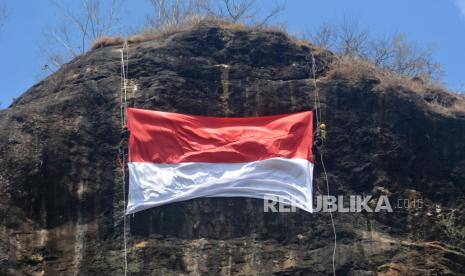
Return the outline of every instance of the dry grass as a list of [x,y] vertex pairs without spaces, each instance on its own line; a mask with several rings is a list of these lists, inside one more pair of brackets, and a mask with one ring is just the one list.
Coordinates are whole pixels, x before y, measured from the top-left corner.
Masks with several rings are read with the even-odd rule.
[[361,58],[345,56],[338,56],[331,65],[328,73],[328,77],[334,79],[338,79],[354,83],[364,82],[368,80],[376,80],[380,83],[378,84],[387,86],[391,84],[394,85],[408,85],[410,90],[418,90],[422,85],[420,82],[408,81],[403,77],[387,70],[382,70],[369,61]]
[[100,37],[93,41],[91,48],[91,50],[94,50],[100,48],[117,45],[121,45],[124,43],[124,39],[120,37],[111,37],[103,36],[105,37]]
[[128,38],[128,43],[139,43],[152,40],[161,39],[165,38],[177,33],[184,32],[188,31],[197,27],[205,26],[210,27],[217,27],[230,30],[237,31],[257,31],[278,32],[283,33],[283,30],[276,27],[270,27],[266,26],[258,27],[248,26],[244,24],[240,23],[231,22],[220,18],[212,17],[205,18],[203,17],[194,17],[185,21],[184,23],[175,25],[168,25],[163,27],[159,29],[148,28],[144,30],[141,34],[133,35]]
[[[240,23],[232,22],[216,17],[193,17],[184,21],[182,24],[168,25],[158,29],[148,27],[139,34],[133,35],[128,37],[127,40],[129,44],[136,44],[148,41],[166,38],[174,34],[191,30],[197,27],[205,26],[210,27],[217,27],[227,29],[234,31],[255,31],[279,33],[286,35],[289,39],[300,44],[310,45],[308,41],[299,40],[286,34],[282,28],[270,26],[250,26]],[[95,40],[92,45],[91,50],[107,46],[120,45],[124,43],[124,39],[120,37],[102,37]]]
[[[128,37],[127,40],[129,44],[136,44],[148,41],[166,38],[174,34],[187,31],[200,26],[214,26],[222,28],[226,28],[236,30],[246,30],[250,28],[245,25],[237,23],[232,23],[223,19],[211,17],[207,18],[193,17],[181,24],[169,25],[163,27],[159,29],[147,28],[139,34],[133,35]],[[125,40],[120,37],[99,37],[92,43],[91,50],[93,50],[104,47],[123,44]]]
[[157,39],[159,37],[154,33],[149,32],[145,32],[140,34],[129,36],[128,39],[128,43],[131,44],[136,44],[141,43],[143,42]]
[[199,24],[192,25],[186,24],[181,25],[172,25],[166,26],[160,29],[146,28],[142,33],[134,35],[128,37],[128,44],[136,44],[148,41],[162,39],[178,33],[187,31],[193,28],[193,26],[197,26]]
[[338,56],[331,65],[328,74],[329,78],[346,80],[355,83],[360,82],[364,82],[367,80],[377,80],[379,87],[383,90],[388,90],[391,88],[404,88],[403,90],[421,94],[426,91],[436,91],[439,93],[445,93],[448,95],[454,95],[446,90],[445,88],[439,85],[424,82],[421,79],[408,77],[389,70],[383,69],[378,67],[370,61],[360,58],[344,56]]
[[377,82],[376,91],[401,91],[413,93],[421,97],[430,108],[436,112],[457,117],[465,118],[465,97],[449,92],[445,87],[436,84],[426,83],[421,80],[401,75],[395,72],[379,68],[369,61],[363,59],[344,56],[342,57],[337,57],[331,65],[326,78],[331,79],[342,80],[354,85],[371,80]]

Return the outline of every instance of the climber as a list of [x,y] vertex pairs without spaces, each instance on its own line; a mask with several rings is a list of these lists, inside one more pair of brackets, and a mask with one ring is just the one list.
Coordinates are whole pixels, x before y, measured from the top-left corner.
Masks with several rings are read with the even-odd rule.
[[122,128],[121,133],[121,138],[122,140],[126,140],[128,139],[130,134],[128,128],[127,124],[126,126],[125,124]]
[[317,150],[323,145],[326,140],[327,137],[326,126],[324,123],[321,123],[318,128],[314,133],[314,144],[315,150]]
[[[312,156],[313,160],[318,160],[318,159],[320,155],[323,151],[324,150],[322,146],[326,140],[327,136],[326,129],[326,125],[322,122],[315,131],[314,133],[313,154]],[[320,170],[315,170],[314,172],[314,176],[316,191],[318,194],[322,194],[322,191],[320,187]]]
[[326,126],[324,123],[321,123],[319,126],[319,130],[318,137],[320,138],[322,143],[324,143],[325,142],[327,137]]

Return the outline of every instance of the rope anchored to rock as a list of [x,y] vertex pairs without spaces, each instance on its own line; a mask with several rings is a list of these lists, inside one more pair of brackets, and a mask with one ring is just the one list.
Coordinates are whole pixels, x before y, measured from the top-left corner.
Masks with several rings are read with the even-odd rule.
[[[330,197],[329,183],[326,168],[324,163],[323,152],[323,148],[327,138],[326,124],[322,122],[321,115],[321,105],[316,77],[316,63],[315,58],[313,52],[310,52],[312,61],[312,78],[315,91],[314,100],[314,106],[317,129],[314,133],[317,139],[315,144],[318,149],[321,164],[323,171],[327,192],[327,196]],[[333,215],[331,209],[329,209],[330,217],[332,226],[334,241],[334,245],[332,255],[332,265],[333,275],[336,276],[335,260],[337,245],[337,237]],[[317,189],[320,190],[318,183],[317,185]]]
[[126,147],[127,149],[126,143],[128,139],[127,120],[127,88],[128,80],[127,82],[128,64],[128,45],[126,40],[121,51],[121,77],[120,100],[120,112],[122,132],[121,136],[121,142],[119,147],[118,162],[121,168],[123,181],[123,229],[124,251],[124,275],[126,276],[127,274],[128,263],[127,258],[127,239],[126,230],[127,226],[126,215],[126,205],[127,207],[126,198]]

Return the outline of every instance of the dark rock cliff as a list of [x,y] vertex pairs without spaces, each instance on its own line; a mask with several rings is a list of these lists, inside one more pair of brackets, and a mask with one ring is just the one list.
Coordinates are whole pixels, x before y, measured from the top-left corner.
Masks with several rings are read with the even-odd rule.
[[[416,91],[403,83],[389,82],[375,74],[345,74],[329,67],[338,57],[309,44],[296,42],[283,33],[201,25],[192,29],[147,42],[129,45],[129,104],[135,107],[199,115],[224,116],[248,116],[277,114],[313,109],[315,92],[314,74],[322,105],[322,117],[329,127],[327,144],[324,150],[331,194],[360,194],[387,195],[395,206],[398,199],[422,199],[422,206],[415,208],[395,208],[394,213],[337,213],[335,219],[338,242],[336,265],[338,275],[465,275],[465,217],[460,213],[465,205],[465,120],[463,115],[464,99],[426,86]],[[122,173],[115,159],[120,141],[119,101],[120,97],[120,45],[93,50],[62,67],[59,71],[31,88],[10,107],[0,113],[0,275],[120,275],[123,267],[123,200]],[[331,263],[333,242],[329,213],[263,213],[263,201],[243,198],[212,198],[192,200],[146,210],[128,218],[128,261],[130,275],[327,275],[332,273]],[[321,165],[317,160],[315,171],[322,184]]]

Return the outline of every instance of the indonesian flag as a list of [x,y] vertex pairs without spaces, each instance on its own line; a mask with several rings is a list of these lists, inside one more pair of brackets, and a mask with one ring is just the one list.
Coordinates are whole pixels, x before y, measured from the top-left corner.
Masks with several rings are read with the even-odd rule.
[[129,214],[160,205],[202,197],[246,197],[263,199],[272,197],[281,202],[293,205],[311,213],[312,207],[312,175],[313,171],[312,154],[312,111],[282,115],[258,117],[232,118],[197,116],[129,108],[128,113],[128,127],[130,131],[129,152],[129,169],[130,177],[127,214]]

